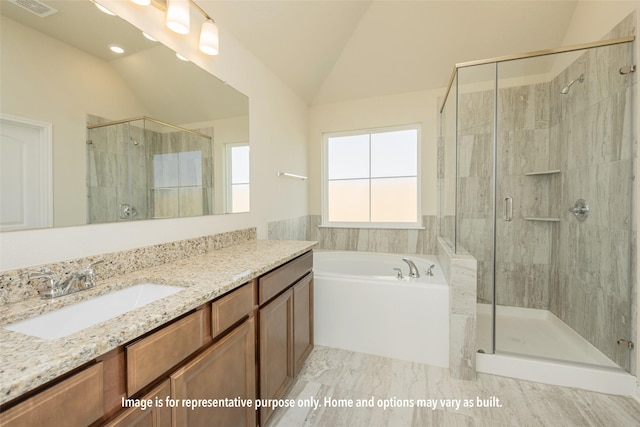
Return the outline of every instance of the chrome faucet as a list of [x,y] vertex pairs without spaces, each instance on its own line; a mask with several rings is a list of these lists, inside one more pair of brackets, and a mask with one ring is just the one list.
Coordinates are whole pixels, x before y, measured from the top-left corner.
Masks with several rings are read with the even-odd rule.
[[42,299],[51,299],[70,294],[83,290],[95,287],[95,266],[104,262],[101,260],[90,264],[68,276],[62,283],[59,283],[54,273],[48,270],[37,273],[33,273],[28,276],[29,281],[36,279],[47,279],[48,285],[40,289],[39,292]]
[[420,276],[418,269],[415,264],[412,260],[406,257],[405,257],[401,259],[408,264],[409,268],[409,276],[413,278],[419,278]]

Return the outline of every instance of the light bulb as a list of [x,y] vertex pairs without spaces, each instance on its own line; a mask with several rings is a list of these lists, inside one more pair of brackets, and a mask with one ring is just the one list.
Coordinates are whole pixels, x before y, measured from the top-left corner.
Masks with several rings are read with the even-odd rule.
[[189,8],[190,4],[189,0],[167,0],[167,9],[166,24],[169,29],[179,34],[188,34],[190,30],[190,13]]
[[217,55],[219,52],[219,34],[217,25],[211,20],[206,20],[202,25],[200,37],[199,47],[202,52],[209,55]]
[[113,44],[108,45],[108,46],[111,51],[118,54],[121,54],[125,52],[124,48],[121,47],[121,46]]
[[94,2],[94,3],[98,9],[104,13],[105,13],[112,16],[116,16],[116,14],[112,12],[105,7],[99,4]]

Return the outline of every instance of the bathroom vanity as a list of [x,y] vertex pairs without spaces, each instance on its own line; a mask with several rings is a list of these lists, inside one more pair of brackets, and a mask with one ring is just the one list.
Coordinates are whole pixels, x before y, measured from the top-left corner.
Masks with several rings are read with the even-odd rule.
[[[313,242],[252,241],[106,280],[93,290],[62,298],[73,300],[93,297],[95,293],[127,287],[142,282],[163,283],[185,287],[181,291],[105,322],[62,338],[46,340],[2,329],[2,401],[1,426],[46,425],[55,420],[64,420],[64,425],[155,426],[249,426],[264,425],[271,413],[271,408],[255,408],[256,399],[277,399],[283,396],[313,346]],[[27,301],[2,310],[3,327],[12,318],[23,318],[62,302]]]

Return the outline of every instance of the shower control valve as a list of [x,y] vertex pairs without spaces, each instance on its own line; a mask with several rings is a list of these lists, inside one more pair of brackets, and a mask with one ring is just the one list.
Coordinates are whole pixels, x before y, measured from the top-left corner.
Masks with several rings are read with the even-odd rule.
[[589,214],[590,210],[589,206],[584,199],[578,199],[573,206],[569,208],[569,212],[573,213],[576,218],[580,223],[586,220]]

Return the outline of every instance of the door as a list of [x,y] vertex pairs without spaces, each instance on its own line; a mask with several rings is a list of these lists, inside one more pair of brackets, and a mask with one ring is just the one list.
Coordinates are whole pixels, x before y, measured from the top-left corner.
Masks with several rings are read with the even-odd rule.
[[514,84],[512,77],[523,70],[537,70],[547,63],[547,57],[528,58],[498,64],[498,79],[496,149],[495,323],[496,351],[600,366],[629,368],[631,331],[631,225],[633,168],[631,94],[632,78],[621,71],[632,59],[632,43],[586,49],[578,53],[563,53],[566,57],[554,59],[568,66],[549,81]]
[[52,209],[52,160],[51,156],[52,138],[52,124],[6,115],[0,115],[0,231],[10,231],[49,227],[53,226]]

